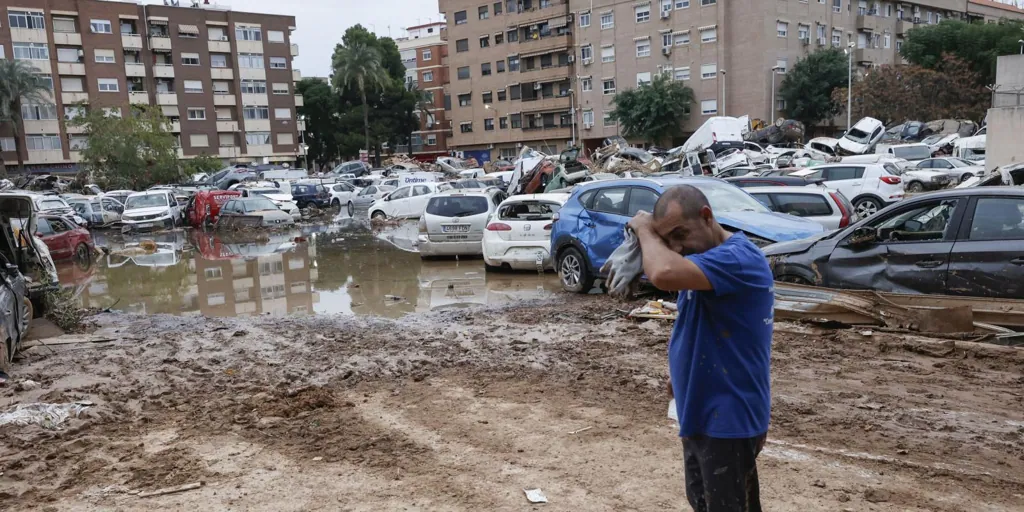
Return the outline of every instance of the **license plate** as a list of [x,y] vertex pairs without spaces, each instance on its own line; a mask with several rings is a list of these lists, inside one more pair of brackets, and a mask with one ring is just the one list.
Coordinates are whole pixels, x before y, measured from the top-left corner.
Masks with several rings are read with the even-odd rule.
[[449,233],[468,233],[470,225],[442,225],[442,232]]
[[147,223],[142,223],[138,224],[138,228],[142,229],[145,228],[149,228],[154,227],[155,223],[149,222]]

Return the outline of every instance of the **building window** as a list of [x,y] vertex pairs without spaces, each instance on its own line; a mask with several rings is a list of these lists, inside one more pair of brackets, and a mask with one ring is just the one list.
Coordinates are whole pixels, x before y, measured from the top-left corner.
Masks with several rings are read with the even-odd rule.
[[200,64],[199,53],[181,53],[181,62],[183,66],[199,66]]
[[214,81],[212,89],[214,94],[229,94],[229,82],[225,81]]
[[492,118],[488,118],[484,119],[484,127],[485,131],[493,131],[494,129],[494,119]]
[[104,107],[102,109],[105,117],[113,117],[120,118],[122,117],[121,112],[121,107]]
[[205,108],[189,107],[187,110],[187,120],[206,120],[206,113]]
[[243,106],[243,119],[248,120],[269,120],[269,108],[265,106]]
[[283,31],[274,31],[272,30],[267,32],[268,42],[277,43],[284,43],[285,41],[284,35]]
[[581,53],[581,59],[586,62],[590,62],[593,60],[592,47],[591,45],[586,45],[581,47],[580,51]]
[[[14,59],[19,60],[47,60],[50,58],[48,45],[45,43],[24,43],[12,42]],[[80,62],[76,49],[69,49],[73,53],[75,60],[72,62]]]
[[53,31],[56,33],[77,33],[76,20],[71,18],[65,18],[53,17]]
[[264,61],[263,54],[256,54],[240,53],[238,56],[238,64],[240,68],[249,68],[260,69],[264,68]]
[[224,27],[207,26],[208,36],[208,40],[213,41],[226,41],[228,40]]
[[688,31],[673,34],[674,44],[676,46],[690,45],[690,32]]
[[776,110],[779,111],[785,111],[786,109],[786,101],[783,99],[777,99],[776,102]]
[[253,27],[242,25],[236,25],[236,41],[262,41],[261,27]]
[[841,13],[842,9],[842,0],[833,0],[833,11],[836,13]]
[[889,33],[885,33],[887,34],[884,34],[884,48],[888,49],[891,48],[891,36]]
[[245,134],[246,144],[249,145],[267,145],[271,143],[271,132],[248,132]]
[[498,60],[500,61],[496,61],[496,72],[499,73],[504,73],[505,71],[505,61],[503,60]]
[[105,49],[95,49],[94,52],[94,58],[95,62],[100,63],[116,63],[114,52],[113,50]]
[[716,27],[712,27],[700,30],[701,40],[702,43],[709,43],[717,41],[717,31]]
[[464,107],[471,106],[471,94],[467,93],[457,95],[458,103],[460,107]]
[[430,146],[436,146],[437,142],[437,136],[434,134],[428,134],[425,141],[425,145]]
[[842,32],[839,30],[833,30],[832,35],[832,46],[837,48],[841,46]]
[[579,27],[584,28],[589,27],[591,22],[591,12],[583,12],[585,13],[580,13],[579,18]]
[[489,18],[489,6],[485,5],[483,6],[478,7],[478,18],[481,20],[485,20]]
[[826,45],[826,26],[818,24],[817,27],[817,37],[820,45]]
[[278,120],[288,120],[292,118],[291,109],[289,108],[274,108],[274,118]]
[[602,57],[601,62],[606,63],[615,62],[615,49],[613,45],[609,47],[605,47],[601,49],[601,53]]
[[15,139],[12,137],[5,137],[0,139],[0,151],[8,152],[15,151]]
[[716,0],[701,0],[701,5],[703,6],[707,6],[716,4]]
[[64,118],[66,120],[72,120],[86,115],[85,108],[81,106],[73,105],[75,106],[64,106],[64,113],[65,111]]
[[495,45],[499,45],[503,43],[504,41],[504,34],[499,32],[499,33],[494,34],[494,43]]
[[509,43],[518,41],[518,30],[513,29],[506,32],[506,38]]
[[467,23],[467,16],[466,11],[459,11],[454,13],[455,25],[461,25]]
[[431,71],[424,71],[422,75],[422,81],[425,82],[432,82],[433,80],[433,72]]
[[55,104],[50,104],[44,103],[40,104],[32,103],[26,103],[21,105],[21,115],[24,120],[57,120],[57,109]]
[[432,59],[432,51],[429,49],[423,49],[421,53],[421,59],[427,61]]
[[29,151],[53,151],[62,149],[61,140],[58,135],[26,135],[26,146]]
[[798,24],[798,38],[803,41],[809,41],[809,31],[810,27],[808,25]]
[[710,115],[717,114],[717,99],[711,99],[709,100],[701,100],[701,109],[702,115]]
[[203,93],[203,85],[201,80],[184,80],[184,93]]
[[581,89],[584,92],[592,91],[592,77],[584,77],[580,79]]
[[788,22],[777,22],[777,37],[784,38],[788,37]]
[[84,90],[83,82],[82,78],[78,77],[60,77],[61,88],[63,92],[83,92]]
[[706,64],[701,66],[701,79],[712,79],[716,77],[717,73],[717,64]]
[[481,64],[481,72],[482,76],[486,76],[491,75],[491,64],[490,62],[486,62]]
[[227,67],[227,55],[223,54],[210,54],[211,67],[216,68],[223,68]]
[[511,100],[516,100],[521,99],[521,89],[520,85],[513,85],[509,87],[509,96]]
[[489,36],[481,36],[479,39],[480,48],[486,48],[490,46],[489,40],[490,42],[490,40]]
[[266,94],[267,90],[266,87],[266,81],[262,80],[240,80],[240,92],[244,94]]
[[460,123],[460,132],[463,133],[472,133],[472,122],[462,122],[464,123]]
[[272,69],[287,69],[288,65],[287,64],[287,59],[283,57],[269,57],[269,67]]
[[484,105],[488,105],[492,103],[493,101],[493,93],[489,91],[487,92],[482,93],[482,102]]
[[690,80],[691,76],[689,67],[684,67],[682,68],[675,68],[673,77],[675,81],[683,81]]
[[470,79],[470,68],[467,66],[457,68],[457,78],[461,80],[462,79]]
[[519,66],[520,62],[518,57],[508,57],[508,71],[513,72],[519,71]]
[[506,101],[507,95],[507,94],[506,90],[502,89],[497,92],[497,101],[501,102]]
[[502,2],[498,1],[500,2],[495,2],[493,5],[493,11],[495,15],[499,15],[502,14]]
[[44,12],[40,11],[16,11],[12,10],[8,12],[9,24],[10,28],[45,30]]
[[593,126],[594,122],[594,112],[591,110],[585,110],[582,115],[584,126]]
[[110,79],[98,78],[98,90],[101,92],[119,92],[119,87],[117,79]]
[[778,73],[783,74],[787,73],[788,67],[788,59],[778,59],[776,65]]
[[636,74],[637,86],[641,86],[645,84],[649,84],[651,80],[651,72],[641,72]]
[[614,14],[610,12],[606,13],[602,13],[600,18],[601,24],[601,30],[609,29],[614,27]]
[[902,39],[897,39],[896,42],[896,48],[897,52],[901,52],[902,51],[903,41]]
[[456,49],[457,53],[466,52],[469,50],[468,44],[468,39],[461,39],[456,41]]
[[95,19],[91,19],[90,24],[91,32],[99,34],[112,34],[112,25],[109,20]]
[[649,57],[651,53],[651,45],[649,39],[645,39],[636,42],[636,55],[638,58],[643,57]]
[[607,79],[602,81],[603,90],[603,94],[606,95],[615,94],[616,89],[615,80],[613,79]]
[[671,33],[666,33],[662,34],[662,47],[665,48],[671,47],[673,44],[673,37]]
[[54,90],[54,85],[52,75],[46,74],[38,74],[34,75],[36,82],[43,86],[45,88],[52,93]]
[[612,116],[610,112],[604,112],[603,115],[603,126],[613,126],[615,125],[615,121]]
[[513,114],[509,115],[511,128],[517,129],[522,127],[522,119],[521,114]]
[[635,7],[635,13],[636,23],[644,23],[650,21],[650,4]]
[[285,95],[289,94],[289,87],[287,83],[273,83],[272,88],[273,94],[278,95]]

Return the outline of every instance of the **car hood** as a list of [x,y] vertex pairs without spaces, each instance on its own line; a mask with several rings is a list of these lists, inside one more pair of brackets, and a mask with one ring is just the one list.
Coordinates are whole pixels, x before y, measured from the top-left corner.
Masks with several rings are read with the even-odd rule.
[[716,216],[721,223],[739,230],[776,242],[795,240],[820,234],[824,229],[821,225],[813,221],[786,214],[777,213],[751,212],[741,211],[716,214]]
[[776,243],[763,247],[762,250],[765,256],[773,256],[789,254],[800,253],[807,251],[817,243],[827,237],[832,232],[823,232],[810,237]]
[[134,209],[130,210],[127,210],[122,214],[130,218],[133,217],[145,216],[166,213],[171,209],[167,206],[162,206],[160,207],[151,207]]

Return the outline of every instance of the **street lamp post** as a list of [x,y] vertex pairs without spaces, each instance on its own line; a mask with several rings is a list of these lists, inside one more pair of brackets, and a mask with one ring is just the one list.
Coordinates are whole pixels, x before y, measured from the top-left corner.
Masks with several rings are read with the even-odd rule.
[[846,130],[849,131],[852,127],[852,118],[851,120],[852,112],[852,62],[854,51],[855,43],[849,43],[847,52],[849,57],[848,72],[848,90],[847,113],[847,126]]
[[721,76],[722,76],[721,80],[722,84],[722,98],[721,115],[726,116],[726,70],[722,69],[724,70],[720,70]]
[[769,123],[774,123],[775,118],[777,110],[776,105],[776,77],[779,70],[784,69],[780,66],[776,66],[771,69],[772,76],[771,95],[770,114],[768,119]]

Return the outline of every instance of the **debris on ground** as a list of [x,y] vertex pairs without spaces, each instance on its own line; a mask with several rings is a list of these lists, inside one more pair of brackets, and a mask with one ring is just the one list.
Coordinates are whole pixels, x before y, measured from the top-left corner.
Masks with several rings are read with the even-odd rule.
[[549,503],[546,497],[540,489],[524,489],[524,494],[525,492],[527,498],[530,503]]
[[21,404],[16,405],[9,411],[0,413],[0,426],[11,425],[25,426],[30,425],[38,425],[45,429],[52,430],[58,429],[69,419],[77,416],[93,403],[85,401],[80,402],[55,404],[51,403],[43,403]]
[[635,308],[628,314],[628,318],[637,319],[651,319],[670,320],[674,321],[678,317],[677,304],[664,300],[656,300],[648,302],[642,306]]
[[203,486],[203,482],[196,482],[179,486],[161,489],[150,492],[143,492],[136,495],[140,498],[144,498],[182,492],[190,490],[198,489]]

